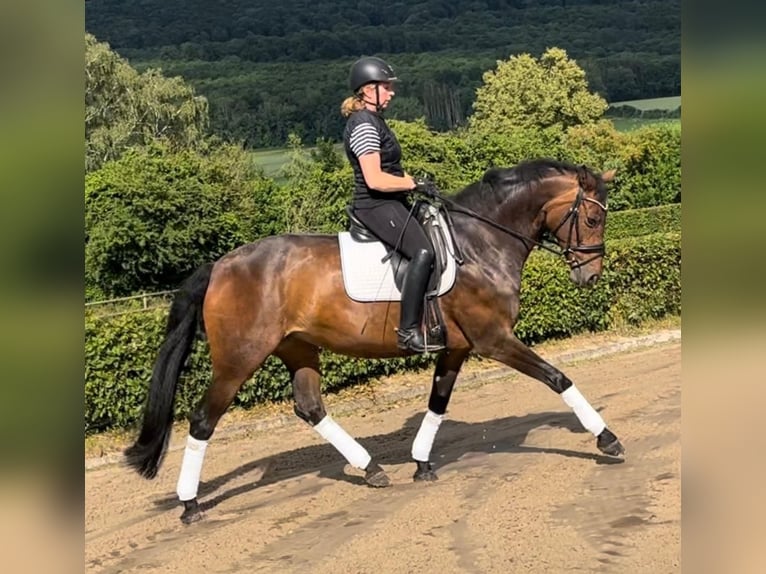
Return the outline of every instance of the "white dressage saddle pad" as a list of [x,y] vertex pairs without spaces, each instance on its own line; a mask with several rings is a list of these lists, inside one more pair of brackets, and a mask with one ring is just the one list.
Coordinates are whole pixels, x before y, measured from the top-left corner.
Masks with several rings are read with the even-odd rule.
[[[380,242],[358,242],[353,239],[349,232],[340,232],[338,236],[340,248],[341,265],[345,289],[350,298],[359,302],[390,301],[401,301],[401,293],[395,284],[393,269],[390,261],[380,262],[387,254],[385,246]],[[441,279],[438,293],[439,297],[449,291],[454,284],[456,275],[456,260],[449,254],[454,253],[451,238],[446,233],[447,254],[447,260]]]

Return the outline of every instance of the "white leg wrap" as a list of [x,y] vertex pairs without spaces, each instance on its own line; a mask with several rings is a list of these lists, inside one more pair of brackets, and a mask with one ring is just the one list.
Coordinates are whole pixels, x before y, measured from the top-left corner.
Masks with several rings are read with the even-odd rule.
[[317,424],[313,427],[322,437],[336,448],[347,460],[352,465],[362,470],[366,469],[371,460],[371,456],[361,445],[333,420],[329,413]]
[[423,419],[421,425],[413,443],[412,450],[412,456],[415,461],[428,462],[430,458],[431,451],[435,437],[445,415],[440,415],[428,410]]
[[189,435],[185,449],[180,473],[177,485],[177,493],[180,501],[186,501],[194,499],[197,495],[200,476],[208,441],[202,441],[195,439]]
[[597,437],[606,427],[602,418],[599,414],[589,403],[580,392],[573,383],[573,385],[560,394],[564,401],[574,412],[584,427]]

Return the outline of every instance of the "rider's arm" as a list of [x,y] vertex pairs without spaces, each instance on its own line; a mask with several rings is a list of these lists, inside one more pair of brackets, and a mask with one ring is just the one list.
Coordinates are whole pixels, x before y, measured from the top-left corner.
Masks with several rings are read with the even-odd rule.
[[359,163],[367,186],[375,190],[383,192],[395,192],[408,191],[415,188],[415,180],[410,176],[395,176],[381,170],[380,152],[369,152],[358,157]]
[[413,178],[409,176],[398,176],[387,173],[382,170],[380,153],[381,149],[380,135],[376,126],[369,122],[363,121],[354,126],[350,134],[348,143],[351,151],[358,159],[366,185],[371,189],[383,192],[398,192],[412,190],[416,186]]

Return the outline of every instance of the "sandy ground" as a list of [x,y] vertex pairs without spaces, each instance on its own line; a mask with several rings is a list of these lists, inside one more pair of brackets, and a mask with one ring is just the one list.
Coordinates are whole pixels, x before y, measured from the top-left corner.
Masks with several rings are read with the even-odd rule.
[[175,433],[172,448],[157,479],[148,481],[119,464],[87,464],[85,558],[87,572],[221,572],[407,573],[425,570],[443,573],[584,572],[664,573],[681,571],[681,343],[678,337],[645,346],[613,346],[614,353],[588,358],[587,353],[560,353],[555,363],[575,382],[627,448],[626,460],[618,463],[598,453],[595,441],[558,397],[540,383],[519,374],[484,368],[460,378],[448,414],[437,437],[432,458],[441,480],[433,483],[413,483],[410,447],[426,405],[423,395],[430,384],[430,375],[423,373],[414,392],[411,381],[378,400],[375,407],[331,405],[337,420],[368,449],[389,474],[394,486],[375,490],[364,485],[361,472],[345,464],[338,453],[298,419],[279,417],[271,424],[235,417],[210,440],[199,495],[207,518],[184,527],[175,493],[184,434]]

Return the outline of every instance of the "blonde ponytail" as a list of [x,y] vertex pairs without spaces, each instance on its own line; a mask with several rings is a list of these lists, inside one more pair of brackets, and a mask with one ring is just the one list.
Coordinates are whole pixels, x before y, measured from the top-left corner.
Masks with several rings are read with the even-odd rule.
[[359,95],[354,95],[345,99],[342,103],[340,109],[341,115],[344,117],[348,117],[354,112],[359,110],[364,109],[365,105],[361,99]]

